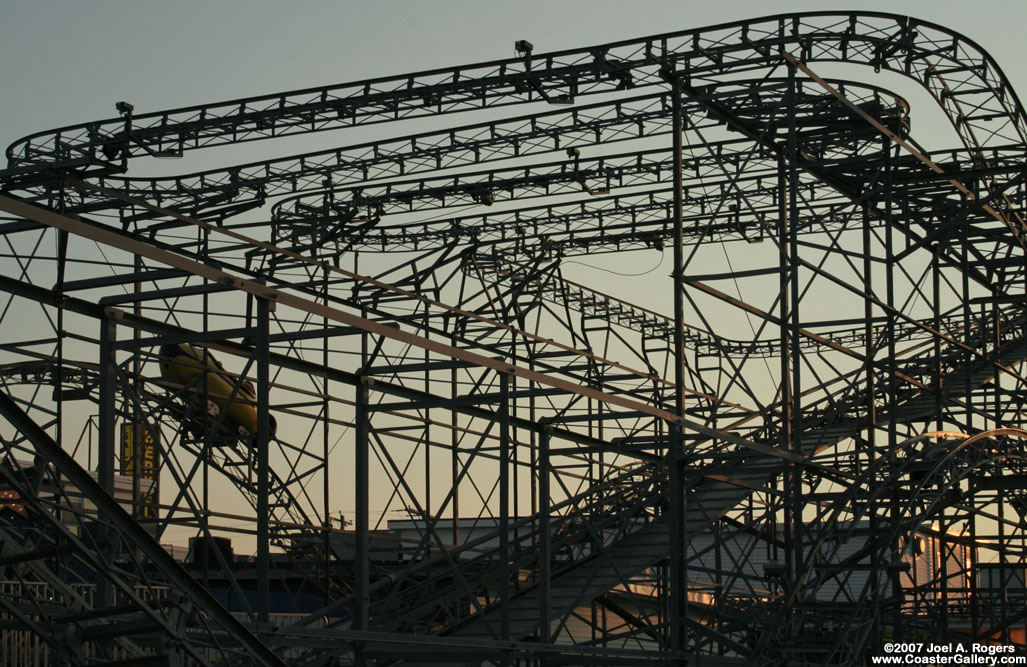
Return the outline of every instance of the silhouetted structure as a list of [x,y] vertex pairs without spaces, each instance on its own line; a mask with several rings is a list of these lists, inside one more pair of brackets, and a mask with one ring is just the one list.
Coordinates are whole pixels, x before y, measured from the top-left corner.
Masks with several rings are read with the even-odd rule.
[[[512,59],[153,113],[118,102],[119,117],[32,135],[11,146],[1,180],[4,292],[0,411],[4,418],[0,547],[5,654],[25,661],[46,651],[52,664],[669,664],[860,664],[889,640],[1025,642],[1025,296],[1024,180],[1027,116],[998,66],[981,48],[952,30],[913,19],[875,13],[816,13],[773,17],[540,55],[524,40]],[[148,158],[183,156],[207,148],[374,124],[379,140],[168,177],[146,177]],[[624,275],[644,273],[656,250],[671,260],[647,275],[613,276],[608,285],[582,285],[563,276],[579,255]],[[924,89],[940,123],[918,140],[900,82]],[[114,474],[137,473],[131,512],[113,500]],[[192,540],[192,555],[182,564],[159,544]],[[174,349],[193,359],[162,373]]]

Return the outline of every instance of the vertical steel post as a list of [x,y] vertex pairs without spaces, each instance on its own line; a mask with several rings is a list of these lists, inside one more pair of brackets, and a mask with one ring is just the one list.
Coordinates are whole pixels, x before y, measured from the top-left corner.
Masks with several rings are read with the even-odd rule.
[[[894,181],[892,151],[893,147],[888,138],[882,138],[882,146],[884,153],[884,184],[885,252],[885,297],[888,310],[886,320],[888,379],[888,413],[891,417],[888,422],[888,458],[894,460],[896,446],[899,442],[898,431],[898,420],[894,417],[898,414],[899,398],[898,364],[896,357],[896,331],[897,319],[896,314],[894,253],[893,194]],[[879,577],[886,576],[883,569],[888,563],[881,562],[876,552],[871,559],[871,600],[874,611],[874,625],[881,624],[880,610],[883,602]],[[881,524],[880,528],[885,528],[883,521],[889,521],[889,527],[896,526],[900,519],[897,500],[889,495],[890,508]],[[880,529],[872,524],[877,520],[872,518],[871,530]]]
[[[787,350],[788,341],[786,323],[788,310],[786,234],[786,222],[788,215],[788,198],[786,156],[778,152],[777,159],[775,198],[777,213],[774,230],[779,256],[778,342],[779,348],[779,394],[780,414],[777,438],[779,448],[786,451],[789,447],[789,411],[790,405],[789,394],[790,386]],[[787,556],[787,536],[788,530],[787,517],[783,514],[788,510],[786,501],[774,498],[767,507],[769,534],[775,537],[768,543],[768,558],[777,561]],[[776,473],[768,482],[768,487],[774,489],[780,482],[783,492],[786,487],[787,469],[781,473]],[[774,595],[779,594],[783,586],[783,580],[768,582]],[[777,537],[780,531],[785,537],[784,545]],[[768,640],[761,640],[761,645],[770,640],[768,635],[764,633]],[[768,493],[768,498],[774,497]]]
[[539,440],[538,490],[539,512],[539,616],[538,641],[544,644],[550,641],[549,631],[550,627],[551,571],[550,496],[550,456],[549,452],[551,433],[551,429],[547,427],[542,430]]
[[[670,649],[675,652],[683,651],[686,645],[685,628],[688,588],[685,560],[685,491],[682,476],[683,435],[681,422],[670,424],[670,445],[667,455],[668,477],[668,511],[670,544],[669,595]],[[674,350],[675,416],[684,417],[685,373],[683,269],[684,260],[683,219],[683,175],[682,171],[683,129],[681,94],[677,85],[672,85],[672,132],[674,160],[673,191],[674,264],[673,271],[674,308]]]
[[[888,310],[886,317],[888,372],[888,413],[895,416],[898,406],[898,389],[895,330],[897,319],[895,313],[895,308],[894,233],[894,227],[892,219],[893,204],[892,197],[893,175],[891,146],[887,140],[883,140],[885,164],[884,169],[884,189],[885,247],[885,285],[886,293],[885,298]],[[889,422],[888,448],[891,452],[898,441],[896,420],[892,418]]]
[[97,469],[98,481],[104,491],[113,496],[114,491],[115,427],[115,409],[117,374],[117,364],[114,347],[117,339],[117,329],[113,313],[109,308],[101,322],[100,337],[100,360],[98,435],[98,452]]
[[[971,339],[971,332],[976,331],[971,302],[969,271],[961,271],[961,303],[963,318],[963,336],[967,339],[965,343],[971,347],[984,346],[975,342]],[[963,373],[963,397],[966,408],[963,432],[968,433],[974,433],[973,389],[971,381],[972,373]],[[972,266],[969,252],[970,216],[963,216],[959,229],[960,254],[960,266]],[[964,350],[961,355],[963,363],[968,369],[974,360],[969,350]]]
[[[932,352],[933,362],[931,366],[931,381],[934,388],[934,412],[936,419],[934,426],[935,430],[943,430],[943,418],[941,393],[942,363],[941,359],[942,353],[942,342],[939,336],[935,335],[932,341]],[[941,331],[941,318],[942,306],[941,302],[940,263],[939,251],[934,251],[931,260],[932,284],[932,304],[933,326],[936,331]]]
[[[215,430],[211,428],[204,428],[202,447],[202,498],[201,502],[204,513],[198,520],[203,530],[203,540],[207,540],[209,536],[210,524],[208,511],[211,507],[210,485],[211,481],[211,466],[213,450],[212,438]],[[210,295],[205,289],[201,297],[202,327],[202,331],[211,331],[211,321]],[[199,232],[200,241],[200,258],[208,257],[210,234],[209,230],[204,229]],[[201,559],[202,575],[202,582],[205,588],[209,589],[211,581],[210,576],[211,559],[207,557]],[[209,384],[205,379],[202,385],[202,405],[210,406]],[[202,360],[204,364],[209,363],[207,348],[202,349]],[[214,545],[208,541],[208,546],[201,547],[207,554]]]
[[[511,450],[510,465],[511,469],[510,478],[511,493],[510,506],[511,516],[515,518],[520,516],[520,480],[519,450],[515,445]],[[511,392],[516,395],[517,387],[517,376],[508,376],[506,415],[508,422],[508,439],[516,444],[518,435],[514,420],[517,416],[516,401],[509,398]],[[516,336],[511,331],[511,338],[510,353],[512,358],[516,358]],[[515,545],[520,537],[520,528],[515,520],[512,535]],[[527,346],[524,353],[529,354]]]
[[[796,72],[794,66],[789,66],[786,96],[787,132],[786,146],[778,158],[778,221],[776,229],[780,263],[779,286],[780,400],[781,407],[780,448],[802,455],[799,433],[801,391],[799,385],[800,374],[798,336],[798,275],[796,226],[798,218],[798,155],[796,105]],[[801,471],[795,463],[788,463],[782,475],[782,508],[785,573],[781,585],[786,598],[794,595],[798,572],[802,562],[802,542]],[[780,619],[777,627],[788,627],[792,631],[790,619]]]
[[[322,450],[323,454],[322,469],[322,501],[323,523],[325,530],[323,541],[324,554],[323,558],[325,601],[326,605],[331,592],[332,574],[331,570],[332,556],[331,487],[331,478],[329,462],[330,452],[330,432],[331,414],[330,409],[332,398],[329,393],[330,378],[328,373],[324,373],[322,392]],[[322,363],[325,369],[329,369],[329,336],[325,335],[322,341]],[[323,274],[322,293],[327,305],[329,285],[329,270],[326,266]],[[329,318],[323,316],[322,325],[327,332],[329,325]],[[340,531],[345,529],[345,520],[340,518]]]
[[[999,428],[1003,423],[1001,410],[1003,389],[1002,384],[1003,378],[1007,375],[1003,372],[999,372],[995,376],[991,391],[992,399],[991,424],[987,428]],[[1003,326],[1001,319],[1001,310],[997,300],[990,304],[990,311],[987,315],[992,327],[992,334],[990,342],[994,350],[998,350],[1002,344]]]
[[[778,155],[777,175],[778,217],[776,228],[780,269],[779,278],[779,341],[780,425],[778,437],[779,447],[783,450],[789,450],[791,446],[791,379],[790,372],[788,320],[789,316],[789,304],[788,275],[790,270],[787,249],[788,220],[790,209],[789,171],[787,153]],[[791,537],[789,494],[791,469],[787,466],[781,477],[783,511],[780,528],[776,525],[777,512],[773,511],[775,534],[778,529],[783,533],[784,545],[782,549],[785,562],[791,563],[790,541]],[[779,581],[779,585],[786,589],[785,594],[789,593],[786,581]],[[775,544],[774,557],[778,557]]]
[[[63,443],[63,423],[64,419],[63,403],[64,399],[61,380],[63,376],[64,358],[64,341],[66,334],[64,320],[65,308],[59,305],[56,310],[57,330],[56,359],[56,372],[54,376],[53,392],[57,417],[55,427],[56,442]],[[57,232],[57,277],[54,291],[59,295],[63,295],[67,260],[69,233],[62,230]],[[65,180],[61,178],[59,210],[63,213],[65,208]]]
[[270,437],[269,400],[270,367],[269,358],[269,329],[270,305],[267,299],[257,298],[257,323],[255,341],[255,350],[257,366],[257,427],[256,442],[257,494],[257,610],[259,623],[268,623],[270,614],[270,531],[269,522],[270,504],[269,443]]
[[[426,514],[425,518],[426,526],[436,518],[441,520],[441,516],[436,517],[432,510],[432,486],[431,482],[432,472],[431,458],[432,444],[431,434],[432,430],[431,409],[426,409],[423,422],[423,439],[424,457],[423,461],[424,471],[424,497],[423,504]],[[424,364],[423,376],[424,393],[431,394],[430,352],[425,348],[422,359]],[[426,305],[421,325],[426,333],[429,329],[430,323],[428,309]]]
[[[460,475],[459,444],[460,440],[459,431],[459,412],[455,409],[450,409],[450,446],[451,450],[450,463],[452,486],[452,503],[453,545],[458,547],[461,543],[459,520],[460,516],[460,502],[459,483]],[[454,365],[450,370],[450,397],[456,399],[458,395],[458,368]],[[449,341],[454,348],[457,344],[457,338],[453,335]]]
[[[117,339],[116,310],[107,308],[100,323],[100,337],[99,364],[100,368],[99,389],[97,481],[105,493],[114,498],[114,476],[116,436],[115,426],[116,412],[115,408],[117,381],[117,363],[114,345]],[[105,560],[112,561],[114,557],[114,542],[116,537],[112,529],[107,526],[107,517],[98,514],[96,537],[100,544]],[[109,581],[103,579],[96,581],[95,608],[102,609],[114,606],[114,591]]]
[[510,535],[510,445],[509,428],[510,424],[509,413],[509,376],[504,373],[499,373],[500,391],[499,422],[500,427],[499,478],[499,530],[499,542],[501,566],[500,593],[501,634],[500,638],[506,641],[510,639]]
[[862,232],[864,311],[864,349],[865,353],[864,372],[866,383],[866,396],[867,426],[864,453],[857,461],[857,470],[861,470],[864,463],[868,465],[874,456],[873,452],[876,439],[877,421],[875,364],[874,359],[875,342],[873,290],[874,285],[873,276],[874,267],[872,262],[873,252],[870,215],[865,205],[862,211]]
[[369,393],[366,381],[362,381],[356,385],[355,414],[355,431],[354,482],[356,515],[354,520],[355,532],[354,566],[355,574],[354,588],[355,600],[353,627],[357,630],[367,630],[369,625],[369,541],[368,537],[369,525],[369,444],[368,403]]
[[[132,515],[138,519],[144,515],[141,500],[142,458],[142,445],[145,440],[145,431],[143,427],[143,417],[139,410],[139,397],[143,394],[144,382],[142,378],[142,361],[139,350],[139,342],[141,338],[141,333],[139,327],[133,327],[132,337],[134,341],[132,374],[133,390],[135,394],[132,413],[133,433],[134,440],[132,450],[133,458],[131,470],[132,474]],[[138,255],[134,256],[134,271],[137,278],[133,283],[133,293],[138,296],[142,291],[142,285],[138,278],[143,270],[142,258]],[[142,317],[141,300],[137,299],[133,304],[133,316],[138,319]],[[154,486],[150,486],[151,494]],[[154,446],[158,445],[155,438]],[[158,502],[155,498],[152,502]]]
[[[792,452],[799,456],[803,456],[802,443],[802,406],[800,330],[800,304],[798,232],[799,210],[798,135],[796,102],[798,93],[795,66],[788,65],[788,159],[788,216],[786,222],[787,227],[788,285],[788,310],[789,318],[787,322],[789,350],[785,353],[790,362],[789,423],[789,443]],[[791,540],[791,565],[788,569],[793,586],[798,586],[798,572],[803,562],[802,471],[798,464],[789,465],[789,488],[785,495],[790,506]]]

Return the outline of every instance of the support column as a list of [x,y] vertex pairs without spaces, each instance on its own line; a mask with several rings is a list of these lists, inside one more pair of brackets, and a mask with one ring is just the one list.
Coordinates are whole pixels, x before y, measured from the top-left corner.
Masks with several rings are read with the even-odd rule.
[[109,308],[101,322],[99,360],[100,371],[99,388],[98,441],[97,479],[103,490],[113,497],[114,489],[114,466],[116,438],[115,427],[115,409],[117,374],[117,365],[114,348],[117,338],[117,329],[114,317],[115,311]]
[[268,624],[270,611],[270,558],[269,501],[270,489],[269,456],[270,425],[268,404],[269,400],[270,367],[269,360],[269,331],[270,305],[267,299],[257,298],[257,329],[255,339],[255,350],[257,366],[257,385],[256,389],[257,407],[256,459],[257,481],[257,602],[258,622]]
[[[460,471],[459,448],[460,441],[459,420],[459,412],[455,409],[450,409],[450,466],[452,490],[452,521],[453,533],[452,542],[455,547],[459,547],[461,543],[461,538],[459,521],[460,517],[460,496],[459,489]],[[455,365],[450,370],[450,397],[455,400],[459,394],[458,371]],[[449,340],[453,348],[457,346],[457,338],[453,335]]]
[[[98,435],[97,480],[103,491],[110,497],[114,498],[115,449],[117,440],[115,426],[116,412],[115,408],[117,381],[117,363],[114,345],[117,339],[117,327],[115,318],[119,311],[107,308],[100,322]],[[113,562],[116,533],[107,524],[109,517],[98,511],[96,537],[105,561]],[[105,609],[115,606],[114,591],[110,581],[104,578],[97,581],[94,602],[94,608]],[[103,642],[104,647],[110,648],[110,642]]]
[[[786,353],[790,361],[790,375],[789,440],[792,453],[803,457],[802,441],[802,405],[800,327],[800,304],[798,231],[799,211],[799,174],[798,167],[799,155],[796,101],[797,93],[796,69],[789,66],[788,104],[789,112],[788,145],[788,203],[787,238],[789,307],[788,334],[789,349]],[[803,527],[802,468],[794,463],[789,466],[790,474],[790,487],[786,495],[791,506],[791,565],[789,569],[794,587],[798,585],[798,573],[804,560],[803,547]]]
[[499,476],[499,527],[500,531],[499,538],[500,559],[502,564],[500,584],[500,607],[501,625],[500,638],[507,642],[510,638],[510,557],[510,454],[509,385],[509,375],[499,373],[500,391],[499,422],[500,429]]
[[368,538],[369,524],[369,444],[368,403],[369,393],[365,380],[356,386],[355,409],[355,431],[354,482],[356,515],[354,520],[355,532],[355,578],[354,585],[355,603],[353,625],[354,630],[369,630],[369,542]]
[[[797,233],[799,188],[798,159],[798,134],[796,120],[796,70],[791,65],[788,69],[788,86],[786,101],[788,128],[785,150],[779,155],[778,176],[778,221],[777,230],[780,268],[779,291],[780,395],[781,411],[780,448],[801,456],[801,351],[799,347],[799,287]],[[788,463],[782,478],[782,508],[785,572],[782,583],[786,598],[797,596],[798,573],[803,563],[802,542],[803,525],[802,521],[801,470],[796,463]],[[781,619],[779,626],[787,627],[786,634],[794,631],[788,619]]]
[[550,642],[550,631],[551,563],[550,503],[550,445],[551,431],[547,426],[541,433],[538,452],[539,462],[538,470],[539,500],[539,616],[538,641],[543,644]]
[[[332,549],[331,488],[331,469],[329,463],[331,448],[330,433],[331,415],[330,408],[332,401],[329,391],[330,381],[328,374],[324,374],[322,389],[322,450],[323,454],[322,469],[322,505],[324,533],[323,540],[323,554],[325,605],[330,601],[332,586]],[[329,345],[331,339],[327,334],[322,340],[322,364],[324,368],[330,368]],[[325,267],[322,279],[322,292],[327,306],[329,289],[329,269]],[[322,317],[322,326],[327,333],[329,325],[328,317]],[[345,530],[344,519],[340,518],[340,531]]]
[[[669,599],[670,647],[673,652],[682,652],[687,644],[685,624],[687,616],[687,601],[688,587],[685,557],[687,537],[685,527],[685,490],[683,480],[683,430],[680,423],[668,424],[670,439],[667,456],[668,480],[668,518],[670,526]],[[683,273],[684,253],[683,242],[683,176],[682,172],[683,128],[681,94],[676,84],[672,90],[672,130],[674,161],[673,192],[674,264],[673,270],[674,308],[674,375],[675,387],[674,414],[683,418],[685,407],[684,393],[685,385],[685,371]]]
[[875,331],[873,323],[874,313],[873,293],[874,285],[873,277],[874,267],[872,260],[874,256],[871,229],[871,221],[868,209],[865,204],[861,212],[862,232],[864,311],[864,345],[865,355],[864,366],[866,403],[865,408],[867,415],[866,442],[863,446],[864,450],[857,461],[857,471],[862,471],[864,465],[868,466],[874,457],[874,447],[876,442],[877,416],[875,364]]

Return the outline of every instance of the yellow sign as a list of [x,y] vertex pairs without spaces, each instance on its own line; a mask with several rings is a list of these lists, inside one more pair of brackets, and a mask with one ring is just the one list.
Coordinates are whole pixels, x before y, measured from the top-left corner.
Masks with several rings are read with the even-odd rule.
[[[156,480],[158,466],[156,448],[152,430],[148,428],[142,428],[139,436],[140,440],[140,461],[141,479]],[[135,445],[136,441],[135,424],[126,423],[121,426],[121,475],[132,476],[135,463]]]
[[[121,475],[134,476],[136,458],[139,457],[139,478],[151,481],[147,489],[140,488],[133,504],[138,508],[139,516],[146,518],[156,518],[159,500],[158,490],[159,472],[159,464],[153,427],[141,427],[137,435],[136,424],[125,423],[121,424]],[[137,441],[139,446],[138,455],[136,451]]]

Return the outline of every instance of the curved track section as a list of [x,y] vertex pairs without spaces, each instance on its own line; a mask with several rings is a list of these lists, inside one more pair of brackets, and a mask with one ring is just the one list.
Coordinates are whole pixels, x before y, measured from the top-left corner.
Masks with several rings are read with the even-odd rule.
[[[31,135],[10,146],[0,180],[3,311],[0,494],[0,615],[26,645],[40,636],[56,659],[78,665],[135,660],[280,664],[637,664],[697,659],[702,664],[862,664],[886,641],[1002,641],[1025,649],[1022,594],[1026,555],[1022,460],[1027,333],[1024,205],[1027,116],[997,65],[979,46],[946,28],[894,14],[830,12],[775,16],[542,55],[523,44],[518,58],[152,113],[135,113]],[[146,159],[266,140],[268,159],[157,178],[139,172]],[[183,387],[161,378],[156,352],[180,343],[211,350],[225,365]],[[289,136],[379,124],[381,139],[297,155]],[[210,395],[227,377],[235,388],[228,397]],[[240,436],[240,413],[257,421]]]

